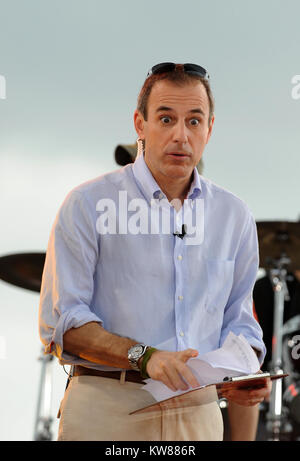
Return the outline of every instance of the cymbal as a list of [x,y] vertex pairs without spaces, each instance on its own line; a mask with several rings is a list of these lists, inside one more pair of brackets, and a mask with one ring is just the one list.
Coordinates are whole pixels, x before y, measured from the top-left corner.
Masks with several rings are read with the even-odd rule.
[[274,264],[272,260],[278,260],[280,257],[285,256],[290,259],[290,263],[286,266],[289,271],[300,270],[300,222],[282,221],[262,221],[257,223],[257,228],[259,245],[260,267],[267,269],[268,268],[273,268]]
[[23,288],[36,292],[40,292],[42,276],[46,253],[21,253],[17,254],[13,254],[0,257],[0,279],[17,286]]
[[118,165],[124,166],[130,163],[133,163],[136,157],[137,153],[137,144],[125,145],[121,145],[120,143],[115,149],[115,160]]

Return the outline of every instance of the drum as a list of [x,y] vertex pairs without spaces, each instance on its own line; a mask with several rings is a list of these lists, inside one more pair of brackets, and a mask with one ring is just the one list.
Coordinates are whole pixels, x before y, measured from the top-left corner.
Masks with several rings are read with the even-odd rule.
[[283,336],[283,370],[290,375],[286,378],[285,385],[286,388],[283,395],[283,400],[287,407],[289,408],[291,417],[298,423],[300,423],[300,314],[288,320],[283,326],[282,332]]

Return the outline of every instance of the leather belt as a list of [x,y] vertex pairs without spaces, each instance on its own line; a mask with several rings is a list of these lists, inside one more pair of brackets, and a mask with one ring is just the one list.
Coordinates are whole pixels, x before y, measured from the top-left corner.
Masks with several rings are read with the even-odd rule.
[[[135,383],[144,384],[144,381],[137,371],[131,370],[124,370],[123,372],[119,371],[105,371],[93,369],[85,367],[79,365],[75,365],[73,371],[73,376],[78,376],[85,375],[102,377],[107,378],[116,379],[122,381],[123,378],[126,381]],[[121,376],[124,372],[123,377]]]

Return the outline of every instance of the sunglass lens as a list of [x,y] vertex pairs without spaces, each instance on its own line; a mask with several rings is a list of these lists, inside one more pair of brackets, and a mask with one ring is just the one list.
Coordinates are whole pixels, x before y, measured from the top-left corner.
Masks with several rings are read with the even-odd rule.
[[175,69],[175,65],[174,63],[170,63],[166,62],[167,63],[161,63],[156,65],[152,67],[152,72],[153,74],[157,74],[165,72],[169,72]]
[[189,73],[193,73],[194,74],[199,75],[205,78],[209,78],[207,71],[202,67],[196,64],[186,63],[188,64],[184,64],[184,70]]

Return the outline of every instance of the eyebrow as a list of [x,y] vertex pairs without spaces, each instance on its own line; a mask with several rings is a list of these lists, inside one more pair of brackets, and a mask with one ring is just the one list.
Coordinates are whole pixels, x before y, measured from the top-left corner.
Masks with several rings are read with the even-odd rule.
[[[172,111],[173,109],[169,107],[165,106],[160,106],[156,109],[156,113],[162,111]],[[198,113],[202,115],[205,115],[202,109],[200,108],[194,108],[196,109],[192,109],[188,112],[193,113]]]

